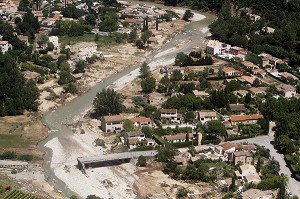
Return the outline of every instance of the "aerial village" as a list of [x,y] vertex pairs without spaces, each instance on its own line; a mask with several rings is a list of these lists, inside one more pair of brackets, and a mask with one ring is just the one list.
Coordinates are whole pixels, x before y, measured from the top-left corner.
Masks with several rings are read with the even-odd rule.
[[[22,62],[19,66],[25,78],[36,81],[40,94],[38,110],[41,114],[56,111],[58,107],[84,93],[108,76],[119,73],[128,66],[140,64],[138,77],[120,88],[116,85],[110,85],[108,89],[117,92],[122,105],[120,113],[104,115],[99,118],[93,117],[94,107],[86,111],[83,117],[76,118],[68,124],[77,135],[83,140],[82,145],[88,145],[95,149],[93,155],[100,151],[104,155],[116,153],[157,150],[156,156],[148,157],[139,156],[122,169],[132,172],[124,175],[138,176],[132,183],[140,196],[147,198],[234,198],[253,199],[262,198],[267,199],[276,198],[280,191],[277,186],[282,179],[278,162],[271,154],[269,149],[258,141],[249,142],[248,139],[274,135],[276,124],[264,116],[261,105],[267,98],[282,99],[298,98],[299,86],[299,75],[289,70],[288,60],[278,58],[264,52],[255,57],[249,50],[207,38],[203,44],[197,44],[190,53],[177,53],[174,62],[169,65],[152,68],[145,62],[141,62],[153,51],[159,48],[182,30],[189,22],[182,20],[182,16],[173,11],[152,6],[123,1],[118,1],[120,8],[117,14],[115,33],[99,30],[98,26],[106,19],[89,19],[90,15],[85,13],[90,9],[98,13],[103,12],[103,5],[97,2],[88,5],[84,2],[78,1],[43,2],[39,5],[33,5],[32,15],[39,20],[39,30],[32,34],[23,29],[21,24],[27,12],[20,9],[17,1],[6,0],[0,3],[0,19],[12,27],[12,35],[33,52],[35,59]],[[58,166],[64,169],[60,175],[71,179],[64,182],[69,186],[76,179],[84,178],[91,179],[97,168],[87,168],[86,176],[77,167],[66,162]],[[12,45],[7,38],[8,33],[3,32],[0,36],[0,51],[4,54],[10,52]],[[119,182],[108,178],[100,183],[108,189]],[[256,34],[274,34],[275,28],[266,26]],[[248,12],[253,23],[260,19],[259,15]],[[124,185],[123,191],[131,198],[133,191]],[[78,197],[88,196],[87,191],[83,191]],[[84,42],[75,38],[80,36],[84,36]],[[289,190],[285,189],[287,197],[292,195]],[[184,44],[173,44],[175,49]],[[70,178],[71,174],[78,178]]]

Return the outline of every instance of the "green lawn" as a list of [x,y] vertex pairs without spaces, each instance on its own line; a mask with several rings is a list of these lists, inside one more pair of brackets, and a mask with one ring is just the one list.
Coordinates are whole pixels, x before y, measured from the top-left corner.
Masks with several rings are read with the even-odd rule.
[[37,143],[33,143],[33,141],[28,139],[24,139],[21,135],[21,134],[16,135],[14,134],[5,134],[1,135],[0,133],[0,148],[8,148],[12,147],[21,148],[25,148],[29,146],[30,145],[35,144]]

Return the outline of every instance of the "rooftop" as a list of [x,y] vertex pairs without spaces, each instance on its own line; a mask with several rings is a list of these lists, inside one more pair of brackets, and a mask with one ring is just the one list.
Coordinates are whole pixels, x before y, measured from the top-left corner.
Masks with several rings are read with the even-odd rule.
[[231,115],[231,122],[237,122],[251,120],[257,120],[264,117],[263,116],[262,114],[253,114],[251,115]]
[[106,122],[118,122],[123,121],[123,117],[122,119],[121,115],[112,115],[110,116],[103,116],[103,121]]

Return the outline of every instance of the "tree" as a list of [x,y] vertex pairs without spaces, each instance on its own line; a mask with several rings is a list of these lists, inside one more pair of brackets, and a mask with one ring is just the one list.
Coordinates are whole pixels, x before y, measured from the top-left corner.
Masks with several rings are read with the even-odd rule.
[[75,71],[73,72],[78,73],[84,73],[85,72],[86,62],[83,60],[78,61],[75,65]]
[[170,81],[178,81],[182,80],[183,75],[182,74],[180,70],[174,70],[172,74],[170,79],[172,80]]
[[194,14],[190,11],[192,10],[186,10],[184,14],[182,19],[186,21],[190,21],[188,20],[193,17]]
[[276,137],[275,142],[276,140],[276,145],[280,151],[286,154],[289,154],[294,152],[298,150],[297,149],[294,144],[292,140],[290,139],[288,135],[278,135],[280,136]]
[[122,112],[122,101],[120,95],[112,89],[103,89],[99,94],[99,91],[96,95],[96,98],[94,99],[93,104],[96,116],[97,117],[101,117],[101,116],[118,114]]
[[173,146],[169,144],[168,144],[164,147],[160,147],[162,148],[158,149],[158,154],[156,156],[157,161],[160,162],[167,162],[171,161],[174,157],[174,156],[178,154],[178,149]]
[[54,44],[51,42],[47,42],[47,51],[53,51],[54,49]]
[[77,199],[77,196],[73,195],[69,198],[72,199]]
[[222,121],[216,120],[211,120],[213,121],[208,121],[206,125],[205,133],[209,134],[213,134],[213,135],[221,137],[221,136],[225,136],[226,134],[226,129],[223,123],[220,122]]
[[45,34],[41,34],[39,38],[37,40],[37,44],[38,44],[40,48],[44,46],[46,43],[47,45],[47,43],[49,40],[48,36]]
[[250,103],[252,99],[251,95],[252,94],[248,92],[245,97],[245,102],[246,104]]
[[137,36],[137,32],[135,29],[133,30],[129,33],[128,40],[130,42],[134,42],[136,40]]
[[88,195],[86,199],[101,199],[101,198],[95,195]]
[[99,29],[100,31],[111,32],[116,31],[118,28],[118,17],[116,13],[112,12],[108,12],[104,15],[104,19],[99,25]]
[[123,127],[125,131],[125,132],[134,131],[135,129],[134,125],[132,121],[128,119],[126,119],[126,121],[125,119],[123,123]]
[[87,25],[95,26],[96,22],[96,18],[94,14],[89,14],[85,16],[85,21],[83,22]]
[[75,78],[71,75],[70,71],[66,70],[62,70],[59,74],[60,78],[59,77],[58,84],[60,84],[61,85],[70,83],[75,81]]
[[148,77],[144,79],[141,82],[142,92],[146,94],[148,94],[154,91],[156,87],[156,79],[153,77]]
[[189,111],[184,114],[184,118],[185,122],[193,122],[193,121],[195,118],[194,112],[193,111]]
[[140,78],[144,79],[150,76],[150,74],[151,74],[149,65],[145,62],[144,61],[140,68],[139,73],[140,71]]
[[256,78],[253,83],[253,87],[259,87],[260,85],[260,80],[257,78]]
[[178,189],[177,196],[178,198],[182,198],[187,196],[188,192],[186,188],[182,187]]
[[141,38],[144,43],[145,44],[152,35],[152,32],[148,30],[147,30],[143,32],[141,36]]
[[147,163],[147,161],[145,157],[141,155],[141,156],[138,157],[138,160],[136,165],[140,167],[145,167]]

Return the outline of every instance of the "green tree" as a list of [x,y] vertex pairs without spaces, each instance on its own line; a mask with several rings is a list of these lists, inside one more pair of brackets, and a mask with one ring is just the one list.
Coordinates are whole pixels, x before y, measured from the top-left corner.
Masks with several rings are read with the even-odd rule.
[[278,135],[280,136],[276,137],[275,142],[276,140],[276,145],[280,151],[284,153],[285,154],[289,154],[294,152],[298,150],[297,149],[294,144],[292,140],[290,139],[288,135]]
[[178,189],[177,196],[178,198],[182,198],[187,196],[188,192],[188,190],[186,188],[182,187]]
[[162,148],[158,149],[158,154],[156,156],[157,161],[162,162],[167,162],[171,161],[174,157],[174,156],[178,154],[178,149],[173,146],[169,144],[165,144],[167,145],[164,147],[160,147]]
[[145,167],[147,163],[147,161],[145,157],[141,155],[141,156],[138,157],[138,160],[136,165],[140,167]]
[[122,101],[120,95],[112,89],[103,89],[99,94],[99,91],[96,95],[96,98],[94,99],[93,104],[96,116],[99,117],[112,114],[110,115],[118,114],[122,112]]
[[182,19],[186,21],[190,21],[188,20],[193,17],[194,14],[190,11],[192,10],[186,10],[184,14]]
[[125,131],[125,132],[134,131],[135,129],[134,125],[132,121],[128,119],[127,119],[123,121],[123,127]]
[[146,78],[141,81],[141,85],[142,91],[143,93],[148,94],[154,91],[156,87],[156,79],[153,77],[148,77]]
[[257,78],[256,78],[253,83],[253,87],[259,87],[260,85],[260,80]]
[[104,19],[99,25],[99,29],[100,31],[111,32],[116,31],[118,28],[118,17],[116,13],[112,12],[109,12],[104,15]]
[[38,44],[40,48],[44,46],[46,43],[47,45],[47,43],[49,40],[48,36],[45,34],[41,34],[39,38],[37,38],[37,44]]
[[74,83],[66,83],[68,84],[64,84],[63,87],[64,91],[68,93],[76,93],[77,91],[77,89]]
[[96,18],[94,14],[89,14],[85,16],[85,21],[83,22],[87,25],[95,26],[96,22]]
[[207,121],[205,132],[208,134],[212,134],[219,137],[226,136],[226,129],[223,123],[222,123],[218,120]]
[[95,195],[88,195],[86,199],[101,199],[101,198]]
[[134,42],[136,40],[137,36],[137,32],[135,29],[133,30],[129,33],[128,40],[130,42]]
[[140,74],[140,78],[144,79],[150,76],[150,74],[151,74],[149,65],[145,62],[143,62],[143,63],[140,67],[140,71],[139,69]]
[[85,72],[86,62],[83,60],[78,61],[75,65],[75,71],[73,72],[78,73],[84,73]]
[[141,38],[144,43],[145,45],[146,43],[151,36],[153,35],[151,31],[147,30],[143,32],[141,36]]
[[73,195],[69,198],[72,199],[77,199],[77,196]]
[[182,74],[180,70],[174,70],[170,78],[172,82],[173,81],[178,81],[182,80],[183,75]]
[[245,97],[245,102],[246,104],[250,103],[252,99],[251,95],[252,94],[248,92]]

